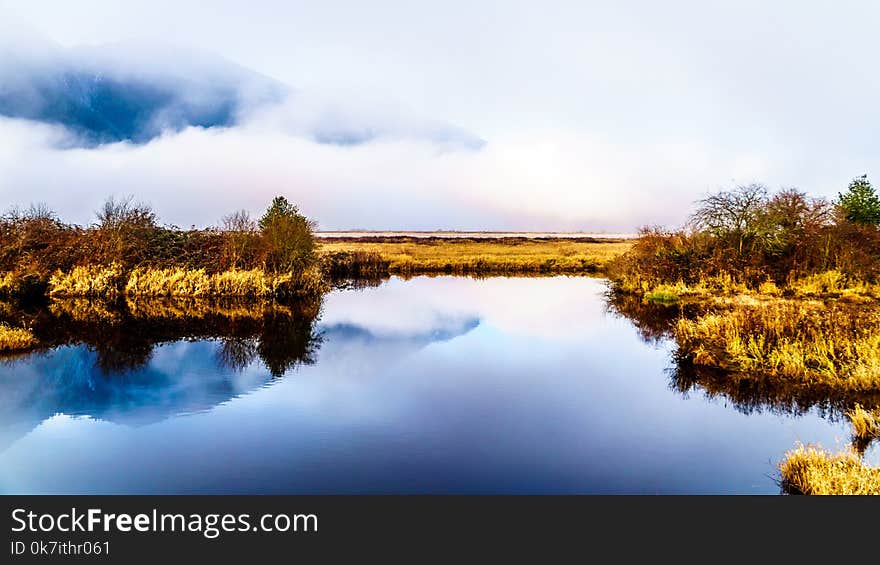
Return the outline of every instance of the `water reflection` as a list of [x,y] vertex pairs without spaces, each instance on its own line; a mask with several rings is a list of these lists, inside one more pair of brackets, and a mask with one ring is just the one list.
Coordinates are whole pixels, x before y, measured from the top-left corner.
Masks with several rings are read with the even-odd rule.
[[[321,306],[320,300],[292,303],[157,299],[133,301],[123,300],[113,302],[79,299],[53,301],[43,306],[16,306],[5,303],[0,309],[0,321],[30,327],[39,341],[38,351],[48,351],[61,346],[82,345],[95,354],[95,366],[103,375],[112,376],[138,371],[148,365],[158,344],[187,340],[192,341],[215,339],[222,341],[223,346],[218,358],[222,368],[241,370],[259,357],[272,376],[281,376],[299,363],[312,363],[321,339],[314,328]],[[23,355],[9,355],[15,359]]]

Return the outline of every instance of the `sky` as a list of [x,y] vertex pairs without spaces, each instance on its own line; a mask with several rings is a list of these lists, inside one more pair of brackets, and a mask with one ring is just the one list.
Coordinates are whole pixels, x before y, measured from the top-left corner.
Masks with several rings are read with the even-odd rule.
[[[0,88],[23,73],[51,73],[53,68],[32,63],[44,40],[54,46],[47,57],[62,57],[174,84],[167,73],[207,77],[200,88],[217,82],[206,68],[216,55],[252,77],[284,85],[282,100],[241,106],[232,127],[177,127],[143,142],[75,144],[61,126],[17,118],[0,118],[0,201],[11,206],[42,200],[72,222],[88,223],[105,197],[130,194],[151,204],[165,222],[183,226],[217,224],[224,214],[242,208],[258,215],[276,193],[285,195],[323,229],[442,229],[632,231],[644,225],[680,226],[696,201],[711,191],[759,181],[771,188],[793,187],[832,199],[854,177],[879,168],[880,76],[876,70],[874,38],[880,7],[864,2],[808,2],[590,1],[459,1],[432,2],[328,0],[312,2],[256,0],[203,2],[158,0],[0,1],[0,42],[17,47],[0,58]],[[328,127],[333,133],[370,132],[355,143],[326,142]]]

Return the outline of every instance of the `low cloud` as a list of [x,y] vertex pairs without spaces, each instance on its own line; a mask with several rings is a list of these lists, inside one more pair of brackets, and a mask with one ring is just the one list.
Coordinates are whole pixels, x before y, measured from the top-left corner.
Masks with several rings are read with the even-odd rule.
[[258,213],[275,194],[285,194],[324,229],[431,229],[594,230],[631,231],[645,223],[679,223],[696,194],[713,186],[719,170],[738,178],[764,178],[769,166],[760,157],[747,155],[730,161],[699,144],[652,145],[641,147],[621,147],[599,139],[571,133],[495,139],[479,150],[451,148],[424,139],[388,138],[352,146],[329,145],[289,133],[285,128],[270,128],[264,119],[221,130],[193,127],[174,133],[167,133],[145,144],[117,143],[95,148],[57,149],[69,133],[60,127],[0,118],[0,199],[9,204],[25,205],[38,200],[47,203],[72,222],[89,223],[104,197],[129,193],[153,204],[164,221],[185,227],[211,225],[229,211],[242,208]]

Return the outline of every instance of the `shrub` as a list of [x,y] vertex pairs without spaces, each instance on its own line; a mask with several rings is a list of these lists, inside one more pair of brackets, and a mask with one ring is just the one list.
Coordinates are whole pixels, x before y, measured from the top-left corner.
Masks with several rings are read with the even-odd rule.
[[259,224],[266,247],[266,254],[265,261],[267,270],[279,272],[301,271],[315,263],[315,243],[313,235],[313,223],[300,214],[297,208],[291,204],[282,196],[276,196],[270,206],[259,220]]

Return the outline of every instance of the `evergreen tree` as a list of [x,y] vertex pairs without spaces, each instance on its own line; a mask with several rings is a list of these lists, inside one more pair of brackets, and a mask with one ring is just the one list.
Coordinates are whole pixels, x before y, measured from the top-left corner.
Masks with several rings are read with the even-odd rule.
[[875,226],[880,224],[880,201],[866,174],[856,178],[849,184],[847,192],[839,194],[836,204],[847,220],[854,223]]

